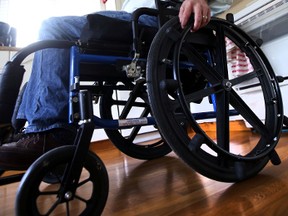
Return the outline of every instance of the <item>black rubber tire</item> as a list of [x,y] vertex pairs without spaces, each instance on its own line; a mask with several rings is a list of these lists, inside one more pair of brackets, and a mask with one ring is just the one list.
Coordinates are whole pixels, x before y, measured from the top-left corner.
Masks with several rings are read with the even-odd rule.
[[[162,135],[174,151],[181,158],[191,167],[205,176],[219,181],[230,182],[235,182],[243,180],[255,175],[264,168],[270,158],[274,164],[279,164],[279,159],[274,149],[279,140],[282,126],[283,116],[282,100],[278,83],[274,73],[268,61],[256,43],[246,34],[235,25],[222,19],[212,18],[208,26],[197,32],[191,32],[189,27],[182,29],[177,17],[167,22],[159,31],[152,42],[147,61],[147,83],[150,105],[160,131]],[[241,148],[230,135],[230,107],[231,105],[242,118],[250,123],[260,137],[250,149],[237,152],[231,150]],[[228,38],[248,56],[254,69],[249,75],[236,78],[229,77],[227,66],[225,38]],[[249,103],[235,90],[235,86],[255,78],[258,82],[257,88],[262,89],[263,99],[263,108],[266,112],[264,122],[254,111],[254,107],[249,107]],[[216,120],[216,128],[215,137],[207,135],[197,119],[197,115],[202,113],[194,113],[190,105],[200,103],[205,99],[211,100],[212,96],[216,96],[216,109],[213,113]],[[208,83],[205,88],[195,85],[194,79],[188,79],[181,76],[186,72],[199,73],[196,77],[200,77]],[[191,128],[194,133],[187,133],[187,128]],[[210,33],[210,39],[204,39]],[[188,126],[183,128],[183,124]]]
[[[66,215],[71,215],[71,210],[73,214],[82,215],[101,215],[102,212],[105,206],[108,195],[109,186],[108,175],[105,166],[98,156],[91,152],[88,153],[85,161],[80,179],[76,186],[76,193],[73,199],[58,203],[60,191],[65,182],[62,182],[63,174],[59,174],[59,180],[58,184],[55,182],[50,185],[43,181],[48,173],[55,170],[58,167],[64,164],[69,164],[73,157],[76,147],[74,146],[64,146],[52,150],[39,158],[32,164],[23,177],[17,192],[16,203],[16,212],[18,216],[49,215],[62,208],[63,206],[62,213],[66,211]],[[81,195],[81,191],[86,191],[87,191]],[[89,197],[86,197],[86,193],[89,193]],[[82,207],[81,212],[79,212],[80,206]],[[76,206],[75,210],[72,206]],[[70,214],[67,213],[69,210]]]

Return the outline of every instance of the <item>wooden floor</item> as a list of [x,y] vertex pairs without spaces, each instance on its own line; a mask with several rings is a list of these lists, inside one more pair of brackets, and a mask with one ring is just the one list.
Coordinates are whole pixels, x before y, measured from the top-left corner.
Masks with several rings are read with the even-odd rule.
[[[150,161],[143,161],[131,158],[116,150],[110,142],[94,143],[91,147],[104,162],[108,171],[110,188],[108,200],[103,215],[106,216],[166,216],[170,215],[183,216],[227,215],[239,216],[284,216],[288,215],[288,133],[283,133],[280,141],[277,147],[277,151],[283,162],[278,166],[274,166],[269,163],[257,176],[240,183],[225,183],[212,180],[198,174],[185,164],[173,153],[162,158]],[[14,210],[15,194],[19,183],[15,183],[0,187],[0,216],[11,216],[15,215]],[[243,139],[249,135],[250,131],[243,131]]]

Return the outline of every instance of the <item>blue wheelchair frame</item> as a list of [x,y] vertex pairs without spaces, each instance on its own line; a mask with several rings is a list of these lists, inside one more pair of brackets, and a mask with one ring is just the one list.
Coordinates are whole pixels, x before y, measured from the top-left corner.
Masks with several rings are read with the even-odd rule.
[[[70,52],[70,85],[69,108],[69,123],[75,123],[74,115],[78,115],[78,111],[80,111],[80,120],[84,121],[88,120],[93,122],[95,126],[95,129],[120,129],[134,126],[155,125],[155,121],[153,117],[146,117],[114,120],[108,119],[104,119],[97,116],[93,115],[93,110],[91,102],[92,101],[91,97],[86,90],[81,90],[81,86],[80,82],[81,72],[79,67],[80,63],[96,63],[114,64],[120,60],[126,60],[124,61],[132,62],[134,59],[130,57],[112,56],[89,54],[81,53],[79,46],[72,46]],[[215,117],[215,111],[208,112],[194,113],[193,116],[195,120],[200,120]],[[230,110],[230,116],[239,114],[235,110]],[[183,62],[181,67],[193,67],[193,65],[186,64]],[[217,107],[212,95],[212,103],[214,108]],[[137,59],[137,61],[146,61],[146,59]],[[212,63],[212,58],[209,58],[211,65]],[[208,50],[207,56],[211,56],[210,55]],[[78,109],[78,105],[80,105],[80,110]],[[80,100],[82,102],[79,104]]]

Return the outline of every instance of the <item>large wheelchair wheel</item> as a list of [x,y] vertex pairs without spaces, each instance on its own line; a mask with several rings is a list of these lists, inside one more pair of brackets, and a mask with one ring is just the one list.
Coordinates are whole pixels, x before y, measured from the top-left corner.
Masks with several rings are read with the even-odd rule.
[[[71,161],[77,146],[62,146],[47,153],[34,162],[22,178],[17,194],[16,201],[16,209],[17,215],[25,216],[40,215],[73,215],[101,215],[102,212],[105,206],[108,194],[108,185],[109,183],[106,168],[98,156],[90,152],[87,155],[83,168],[80,179],[75,185],[75,188],[70,188],[71,191],[65,191],[63,190],[66,185],[63,179],[63,167],[66,167]],[[54,175],[54,181],[53,184],[48,184],[46,180],[47,175],[51,176]],[[75,189],[75,193],[72,191]]]
[[[162,135],[176,153],[190,166],[203,175],[216,180],[227,182],[235,182],[243,180],[255,175],[270,161],[274,164],[279,164],[280,160],[275,150],[280,135],[283,118],[282,100],[278,83],[272,68],[256,42],[231,22],[214,17],[206,27],[196,32],[191,32],[189,27],[182,29],[177,17],[167,22],[158,32],[151,46],[147,62],[147,82],[150,105],[160,131]],[[237,118],[245,121],[256,133],[247,133],[247,145],[238,142],[237,136],[230,136],[232,120]],[[230,51],[227,42],[248,61],[251,69],[242,75],[233,73],[233,63],[229,57]],[[216,121],[215,133],[206,133],[201,123],[210,119]],[[211,112],[200,112],[198,106],[206,102],[212,108]],[[245,96],[247,92],[256,94],[252,101]],[[228,66],[232,64],[232,70]]]
[[[145,82],[143,81],[145,80],[135,83],[127,81],[126,83],[117,83],[118,86],[117,91],[112,89],[108,90],[101,98],[100,107],[100,113],[102,118],[107,119],[121,119],[134,118],[151,117],[151,110],[149,104]],[[105,129],[106,134],[116,147],[121,151],[127,155],[134,158],[147,160],[161,157],[166,155],[172,151],[170,147],[163,139],[159,133],[156,126],[145,125],[143,126],[136,126],[119,129]],[[147,132],[149,132],[149,139],[147,142]]]

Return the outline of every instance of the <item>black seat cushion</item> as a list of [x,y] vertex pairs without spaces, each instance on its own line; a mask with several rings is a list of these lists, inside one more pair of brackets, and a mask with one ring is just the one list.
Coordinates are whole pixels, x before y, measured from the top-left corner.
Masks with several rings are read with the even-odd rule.
[[[130,52],[133,44],[133,40],[132,25],[130,21],[126,21],[113,18],[98,14],[91,14],[87,16],[87,23],[84,27],[81,34],[80,39],[81,43],[87,45],[87,50],[93,50],[97,53],[107,54],[117,54],[126,53],[126,54]],[[141,45],[150,46],[151,43],[157,31],[157,28],[139,25],[138,29],[138,33],[139,41],[141,41]],[[147,48],[142,48],[142,50],[147,50]]]
[[131,43],[132,41],[132,31],[131,22],[117,19],[98,14],[91,14],[87,16],[87,23],[84,27],[82,31],[82,33],[80,37],[81,42],[105,41],[118,42]]

